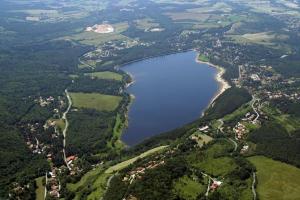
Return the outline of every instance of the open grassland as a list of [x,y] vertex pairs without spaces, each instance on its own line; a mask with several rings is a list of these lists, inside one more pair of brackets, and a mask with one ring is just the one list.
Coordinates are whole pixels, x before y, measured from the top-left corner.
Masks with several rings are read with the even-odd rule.
[[55,123],[55,125],[58,126],[56,127],[62,131],[63,129],[64,131],[65,125],[65,121],[62,119],[54,119]]
[[104,172],[108,174],[109,174],[119,170],[123,169],[133,163],[137,160],[141,158],[143,158],[157,152],[166,148],[168,146],[159,146],[161,147],[157,147],[145,152],[140,155],[125,161],[117,164],[109,168]]
[[113,135],[112,139],[108,142],[107,146],[116,150],[121,150],[123,149],[125,145],[122,141],[121,138],[122,132],[124,125],[124,124],[119,113],[118,113],[116,117],[115,123],[113,129]]
[[225,140],[219,140],[214,144],[204,151],[204,153],[194,152],[190,154],[187,158],[189,164],[193,167],[198,168],[204,171],[204,172],[213,176],[223,176],[233,171],[236,167],[237,166],[233,159],[229,157],[223,157],[224,153],[229,152],[232,148],[232,144]]
[[203,62],[209,62],[209,59],[206,55],[202,54],[198,56],[198,60],[199,60]]
[[134,24],[135,23],[137,28],[143,30],[151,29],[152,28],[159,27],[159,23],[154,22],[154,20],[150,18],[144,18],[142,19],[134,20]]
[[216,177],[219,176],[223,176],[231,172],[237,167],[233,159],[229,157],[221,157],[219,158],[209,158],[205,159],[205,161],[198,163],[196,166],[203,170],[207,173]]
[[289,116],[291,115],[281,113],[281,111],[277,109],[270,106],[264,106],[262,110],[269,116],[271,116],[273,119],[275,121],[281,125],[286,129],[289,134],[293,133],[295,131],[300,128],[300,119],[294,116]]
[[180,178],[174,183],[174,192],[178,194],[182,199],[188,199],[193,200],[198,198],[196,197],[202,193],[205,193],[206,189],[206,186],[194,180],[187,176],[184,176]]
[[213,140],[213,138],[205,134],[203,134],[199,131],[196,131],[192,136],[196,137],[198,139],[196,140],[200,148],[201,147],[203,146],[203,145],[208,143]]
[[116,40],[122,40],[127,41],[131,39],[121,34],[123,32],[127,30],[129,26],[127,22],[121,22],[123,23],[112,24],[112,25],[114,28],[115,29],[113,33],[108,33],[100,34],[102,33],[89,32],[85,31],[85,27],[84,27],[76,33],[72,35],[61,38],[60,39],[72,40],[83,44],[89,45],[98,46],[106,42]]
[[103,71],[105,72],[99,72],[89,73],[85,73],[86,76],[89,76],[93,78],[104,79],[108,79],[120,81],[122,80],[122,75],[121,75],[117,73],[108,71]]
[[82,195],[83,195],[86,188],[89,188],[92,192],[88,195],[87,199],[92,200],[101,197],[104,193],[106,189],[106,184],[108,179],[110,175],[108,174],[103,173],[103,168],[99,167],[100,168],[94,168],[96,169],[90,171],[83,176],[80,181],[74,184],[67,184],[67,188],[71,191],[76,193],[76,195],[74,199],[77,200],[82,199]]
[[280,48],[286,50],[284,51],[289,51],[289,47],[285,45],[285,41],[288,40],[289,37],[287,35],[281,34],[277,34],[273,32],[259,32],[257,33],[249,33],[241,35],[227,35],[226,37],[237,43],[246,44],[250,43],[262,45],[274,48],[274,49],[278,49]]
[[249,103],[242,105],[241,107],[234,111],[234,112],[227,115],[222,119],[225,121],[231,121],[235,119],[244,117],[246,114],[247,113],[253,110]]
[[35,192],[36,194],[36,200],[44,200],[45,186],[44,188],[43,182],[43,178],[45,177],[40,177],[35,179],[37,187]]
[[299,129],[300,127],[300,119],[295,117],[290,117],[292,116],[285,114],[283,114],[281,115],[273,117],[277,120],[275,121],[277,121],[289,132],[287,133],[291,133]]
[[249,161],[255,165],[257,169],[257,177],[258,181],[257,190],[260,200],[270,200],[268,199],[277,200],[294,200],[299,199],[300,195],[300,169],[290,165],[261,156],[248,157]]
[[84,108],[91,109],[95,109],[99,111],[111,111],[115,110],[118,106],[122,98],[123,97],[118,96],[106,95],[98,93],[70,93],[71,97],[73,101],[73,106],[77,108]]

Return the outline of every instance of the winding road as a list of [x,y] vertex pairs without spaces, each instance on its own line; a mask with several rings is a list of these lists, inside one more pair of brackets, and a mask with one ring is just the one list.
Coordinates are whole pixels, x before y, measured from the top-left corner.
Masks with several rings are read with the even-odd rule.
[[253,180],[251,189],[252,189],[253,196],[253,200],[256,200],[257,198],[256,189],[255,191],[256,178],[256,174],[257,173],[253,172]]
[[229,142],[230,140],[234,145],[234,151],[237,151],[238,146],[237,142],[232,139],[233,138],[228,138]]
[[63,132],[63,154],[65,163],[69,170],[71,170],[71,168],[68,163],[67,161],[65,149],[66,145],[66,138],[67,132],[69,125],[68,118],[67,120],[67,115],[70,110],[72,106],[72,100],[69,94],[67,89],[65,89],[65,93],[67,97],[68,101],[68,105],[67,109],[63,114],[62,118],[65,122],[65,126]]
[[[223,125],[224,123],[223,119],[222,119],[217,120],[221,123],[220,124],[218,127],[218,130],[222,133],[224,133],[223,129]],[[228,137],[228,140],[233,143],[234,147],[234,151],[237,151],[238,146],[237,142],[233,140],[233,139]]]
[[256,101],[259,101],[259,99],[255,98],[257,97],[251,96],[253,97],[253,101],[252,105],[251,105],[253,110],[256,114],[257,115],[255,119],[253,120],[254,124],[258,119],[260,116],[254,105]]

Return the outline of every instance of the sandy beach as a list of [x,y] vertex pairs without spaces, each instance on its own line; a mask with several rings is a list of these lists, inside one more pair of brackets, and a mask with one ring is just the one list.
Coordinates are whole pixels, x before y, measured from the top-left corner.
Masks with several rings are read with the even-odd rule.
[[214,96],[211,100],[208,106],[209,107],[222,93],[231,87],[227,81],[222,77],[226,70],[223,68],[217,65],[212,64],[212,63],[200,61],[199,58],[198,60],[199,55],[198,53],[195,59],[196,62],[202,64],[206,64],[212,67],[215,67],[217,70],[218,71],[215,76],[215,80],[217,81],[219,85],[219,89],[218,90]]

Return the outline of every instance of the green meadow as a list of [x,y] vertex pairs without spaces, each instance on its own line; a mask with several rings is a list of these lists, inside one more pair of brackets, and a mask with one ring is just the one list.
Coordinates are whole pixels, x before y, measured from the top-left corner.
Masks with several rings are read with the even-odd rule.
[[269,158],[261,156],[248,157],[249,161],[254,164],[257,169],[257,177],[258,181],[257,190],[259,199],[264,200],[270,200],[268,199],[277,200],[294,200],[299,199],[300,195],[300,169],[291,165],[278,161],[273,160]]
[[111,111],[115,110],[118,106],[122,98],[123,97],[118,96],[106,95],[98,93],[70,93],[73,102],[73,106],[77,108],[84,108],[91,109],[95,109],[99,111]]

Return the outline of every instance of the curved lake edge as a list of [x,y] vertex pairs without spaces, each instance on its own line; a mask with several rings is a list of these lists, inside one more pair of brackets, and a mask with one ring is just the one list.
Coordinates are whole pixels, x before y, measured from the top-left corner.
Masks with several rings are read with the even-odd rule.
[[195,63],[196,62],[200,64],[205,64],[211,67],[213,67],[217,69],[217,72],[214,77],[219,86],[218,90],[217,91],[213,97],[211,99],[209,103],[206,108],[202,111],[202,113],[201,117],[203,117],[206,110],[212,105],[213,105],[214,101],[223,93],[228,89],[232,87],[231,86],[223,77],[224,73],[225,75],[226,70],[225,68],[218,65],[213,64],[209,62],[206,62],[199,60],[199,54],[198,52],[195,59]]
[[[215,100],[223,93],[232,86],[223,78],[224,73],[226,72],[225,68],[221,67],[221,66],[199,60],[199,54],[197,50],[195,49],[189,49],[191,50],[178,51],[159,55],[147,57],[128,62],[117,67],[121,70],[127,74],[131,78],[131,82],[127,83],[125,87],[127,89],[131,86],[137,82],[134,75],[131,73],[125,70],[124,68],[133,64],[147,60],[163,57],[173,55],[191,52],[195,52],[196,54],[194,61],[199,64],[204,64],[217,70],[214,75],[214,79],[218,86],[218,88],[214,95],[212,96],[207,105],[207,106],[202,109],[201,113],[198,118],[195,118],[195,120],[202,117],[207,109],[211,106],[212,106]],[[126,122],[124,128],[123,126],[122,135],[126,133],[125,132],[129,125],[129,113],[131,108],[130,108],[135,99],[135,95],[129,92],[128,93],[130,96],[130,101],[128,105],[127,106],[128,108],[125,116]],[[160,132],[156,134],[148,137],[146,137],[141,141],[133,145],[130,145],[123,140],[121,136],[120,141],[127,147],[129,147],[137,145],[148,139],[164,133],[165,132]],[[182,127],[190,123],[191,122],[188,122],[183,125],[174,128],[168,131],[171,131],[177,128]]]

